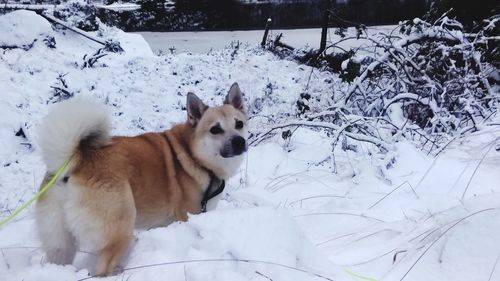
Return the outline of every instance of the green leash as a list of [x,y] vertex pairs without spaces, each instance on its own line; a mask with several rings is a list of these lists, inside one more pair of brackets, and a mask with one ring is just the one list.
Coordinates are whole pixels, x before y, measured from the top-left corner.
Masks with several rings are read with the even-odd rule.
[[72,158],[69,158],[62,164],[56,172],[54,176],[50,179],[50,181],[41,188],[38,193],[37,193],[28,201],[24,204],[18,208],[11,214],[0,222],[0,227],[2,227],[9,222],[17,215],[22,211],[32,204],[33,202],[39,198],[54,185],[59,178],[64,172],[68,165],[71,159]]
[[354,278],[355,278],[368,281],[378,281],[377,279],[360,275],[350,271],[348,269],[344,268],[342,269],[350,276]]

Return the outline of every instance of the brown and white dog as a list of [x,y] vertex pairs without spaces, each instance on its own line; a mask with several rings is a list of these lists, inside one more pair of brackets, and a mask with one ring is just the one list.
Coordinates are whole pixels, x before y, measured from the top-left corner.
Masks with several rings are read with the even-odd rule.
[[71,157],[70,165],[57,184],[39,199],[36,206],[36,220],[38,232],[49,262],[60,264],[72,263],[78,248],[99,253],[94,275],[103,276],[112,274],[120,261],[126,253],[132,240],[134,227],[146,229],[158,226],[164,226],[176,220],[187,221],[188,213],[196,214],[201,212],[201,200],[214,178],[220,181],[228,178],[235,174],[243,159],[243,154],[247,149],[247,120],[243,105],[242,94],[236,82],[230,89],[222,106],[208,107],[193,92],[187,95],[187,121],[161,133],[147,133],[133,137],[110,137],[108,114],[103,105],[88,100],[74,99],[61,103],[44,119],[40,128],[40,146],[48,170],[45,183],[64,161]]

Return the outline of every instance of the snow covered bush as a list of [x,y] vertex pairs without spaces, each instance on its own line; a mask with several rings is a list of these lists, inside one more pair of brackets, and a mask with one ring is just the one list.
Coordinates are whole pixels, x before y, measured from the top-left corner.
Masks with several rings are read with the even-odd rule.
[[53,11],[53,15],[57,18],[64,21],[68,22],[72,25],[76,27],[85,31],[94,31],[98,30],[99,26],[99,20],[97,16],[97,9],[94,5],[90,5],[83,1],[77,0],[69,1],[64,4],[62,8],[58,8]]
[[466,31],[472,31],[478,23],[479,25],[483,19],[488,18],[500,12],[498,2],[497,0],[482,0],[479,4],[472,1],[452,0],[430,0],[428,3],[428,8],[426,13],[423,17],[423,19],[429,22],[434,22],[443,16],[443,14],[447,14],[449,18],[454,18],[461,22],[464,26]]
[[496,90],[498,85],[498,69],[483,58],[481,50],[477,47],[485,38],[481,35],[471,40],[463,30],[463,26],[457,21],[444,16],[433,24],[417,19],[405,22],[400,27],[401,36],[382,35],[368,39],[379,49],[361,59],[365,62],[361,72],[342,97],[342,102],[356,114],[367,117],[382,118],[403,134],[414,139],[417,134],[419,140],[423,137],[421,145],[426,146],[430,150],[440,147],[453,137],[468,131],[476,130],[493,115],[497,113],[500,96]]
[[[391,34],[361,35],[357,34],[354,38],[345,38],[340,41],[360,39],[370,42],[365,47],[354,50],[346,50],[344,54],[347,59],[342,62],[340,70],[331,63],[333,57],[342,57],[337,54],[317,54],[315,59],[323,61],[323,66],[338,74],[343,83],[331,94],[326,93],[316,96],[304,92],[297,101],[297,112],[298,120],[277,126],[271,129],[295,126],[306,126],[326,129],[332,132],[333,144],[342,144],[343,149],[356,150],[357,143],[361,142],[374,144],[383,153],[390,151],[390,144],[401,136],[414,141],[418,147],[429,152],[438,153],[449,141],[466,133],[478,130],[498,112],[500,97],[498,92],[499,84],[498,63],[494,54],[498,54],[497,48],[498,16],[485,20],[484,28],[475,34],[467,33],[459,22],[444,15],[433,23],[418,19],[403,22]],[[335,42],[330,48],[335,47]]]

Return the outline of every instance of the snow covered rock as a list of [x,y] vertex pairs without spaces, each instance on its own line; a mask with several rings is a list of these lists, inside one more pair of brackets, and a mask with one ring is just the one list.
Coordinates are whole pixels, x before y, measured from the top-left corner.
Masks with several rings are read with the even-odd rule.
[[53,34],[52,26],[48,21],[34,12],[25,10],[17,10],[0,16],[0,46],[11,48],[29,48],[36,41],[42,39],[42,40]]
[[108,28],[104,27],[104,36],[109,38],[120,43],[120,45],[127,54],[128,57],[136,57],[151,58],[155,56],[151,48],[144,38],[140,34],[127,33],[122,31],[115,28]]

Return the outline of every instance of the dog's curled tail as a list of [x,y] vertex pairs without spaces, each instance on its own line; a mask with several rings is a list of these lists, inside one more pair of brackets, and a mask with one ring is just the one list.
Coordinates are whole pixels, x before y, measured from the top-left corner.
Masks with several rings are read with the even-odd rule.
[[110,128],[109,116],[108,111],[104,105],[88,98],[72,98],[55,106],[43,120],[38,131],[40,148],[49,173],[55,172],[66,160],[77,152],[85,153],[87,151],[101,147],[109,143],[110,138],[109,134]]

